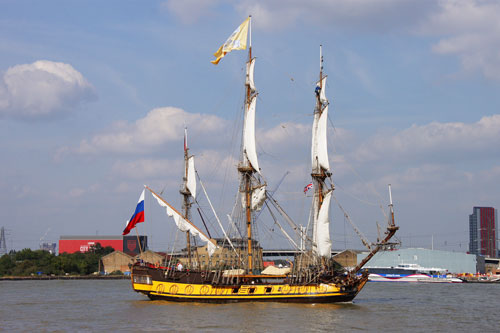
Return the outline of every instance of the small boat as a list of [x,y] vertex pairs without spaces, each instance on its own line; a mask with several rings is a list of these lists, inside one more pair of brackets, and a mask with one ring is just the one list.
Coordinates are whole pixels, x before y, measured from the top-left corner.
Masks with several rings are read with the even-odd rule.
[[444,269],[438,268],[428,268],[422,267],[417,264],[400,264],[395,267],[366,267],[369,274],[368,281],[379,282],[417,282],[440,283],[462,283],[463,280],[453,277]]
[[464,277],[464,282],[473,283],[487,283],[485,284],[492,283],[500,283],[500,278],[497,274],[496,276],[478,276],[480,277],[474,276],[470,276]]
[[[367,257],[351,270],[346,270],[332,259],[331,250],[329,209],[334,187],[332,181],[327,148],[328,100],[325,95],[326,77],[323,72],[323,61],[321,45],[319,79],[314,91],[316,101],[312,131],[312,167],[310,187],[314,189],[309,230],[305,230],[291,219],[267,189],[267,184],[258,163],[255,139],[255,121],[257,93],[253,75],[255,64],[250,40],[246,70],[244,116],[240,160],[237,168],[240,180],[236,203],[228,219],[233,228],[233,236],[225,231],[217,217],[224,234],[224,239],[214,239],[191,222],[190,209],[197,191],[193,156],[189,155],[185,139],[185,170],[181,194],[183,198],[183,208],[181,213],[150,187],[145,187],[174,220],[180,231],[186,232],[187,244],[185,254],[187,261],[180,265],[137,262],[132,267],[132,286],[135,291],[143,294],[154,300],[160,300],[219,303],[224,302],[269,301],[307,303],[351,302],[368,281],[368,273],[360,270],[377,252],[385,247],[398,229],[394,222],[391,197],[390,216],[384,238],[372,247]],[[287,233],[276,218],[275,222],[299,253],[289,268],[277,269],[270,273],[262,268],[262,249],[256,235],[256,226],[259,222],[259,211],[265,206],[275,207],[274,216],[280,216],[295,234],[295,239]],[[251,27],[249,17],[231,36],[216,54],[216,63],[231,50],[246,48],[247,32]],[[224,264],[208,260],[208,266],[203,260],[209,259],[222,248],[228,259]],[[206,244],[203,248],[192,246],[192,237],[198,237]],[[304,242],[304,247],[296,245]]]

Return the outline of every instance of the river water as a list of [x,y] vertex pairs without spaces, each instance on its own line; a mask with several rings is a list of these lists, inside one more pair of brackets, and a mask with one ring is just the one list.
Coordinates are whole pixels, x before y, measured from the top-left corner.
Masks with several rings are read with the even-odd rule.
[[256,303],[222,304],[177,303],[161,301],[150,301],[145,296],[132,292],[130,280],[53,280],[49,281],[0,281],[0,331],[165,331],[188,332],[196,331],[211,332],[332,332],[342,331],[393,332],[409,331],[414,332],[448,332],[453,331],[496,332],[500,331],[500,284],[454,284],[368,283],[353,303],[333,304],[316,304]]

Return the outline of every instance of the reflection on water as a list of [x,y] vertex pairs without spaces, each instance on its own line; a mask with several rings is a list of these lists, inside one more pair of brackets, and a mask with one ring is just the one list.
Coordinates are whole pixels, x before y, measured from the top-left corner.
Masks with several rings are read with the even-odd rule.
[[96,331],[100,330],[159,331],[250,332],[316,331],[320,332],[343,331],[448,331],[452,330],[497,331],[497,310],[500,306],[500,284],[487,285],[469,284],[425,284],[369,283],[352,303],[326,304],[250,303],[215,304],[150,301],[146,297],[131,290],[130,282],[123,280],[104,281],[98,280],[57,281],[0,281],[0,330],[15,331],[37,330],[42,331]]

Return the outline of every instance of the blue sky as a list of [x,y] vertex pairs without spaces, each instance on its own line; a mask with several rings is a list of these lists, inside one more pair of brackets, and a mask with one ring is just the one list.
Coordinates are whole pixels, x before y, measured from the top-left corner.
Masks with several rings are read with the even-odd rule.
[[[370,239],[376,238],[375,222],[385,220],[379,206],[387,207],[387,184],[392,183],[399,234],[404,246],[430,247],[433,234],[435,248],[466,252],[468,245],[468,217],[474,205],[500,207],[500,115],[498,109],[500,102],[500,3],[493,1],[314,0],[238,1],[213,0],[159,1],[18,1],[0,0],[0,151],[2,156],[0,186],[2,224],[8,231],[8,246],[37,248],[40,238],[49,228],[45,241],[57,241],[62,234],[119,234],[133,211],[143,183],[164,191],[165,198],[180,208],[179,186],[182,174],[182,132],[185,123],[188,127],[191,152],[196,155],[197,168],[221,217],[230,211],[236,189],[236,164],[242,115],[245,51],[232,52],[217,66],[210,64],[214,52],[249,14],[253,15],[252,46],[257,60],[255,74],[259,97],[257,107],[257,143],[261,167],[270,187],[274,187],[286,171],[290,171],[276,195],[298,223],[306,224],[310,201],[301,191],[310,178],[309,151],[315,82],[318,76],[319,44],[323,45],[328,96],[331,102],[329,149],[337,200]],[[165,249],[176,233],[162,211],[151,201],[146,203],[148,221],[138,230],[149,235],[154,249]],[[362,248],[335,203],[332,208],[333,248]],[[288,246],[264,216],[259,232],[265,244]]]

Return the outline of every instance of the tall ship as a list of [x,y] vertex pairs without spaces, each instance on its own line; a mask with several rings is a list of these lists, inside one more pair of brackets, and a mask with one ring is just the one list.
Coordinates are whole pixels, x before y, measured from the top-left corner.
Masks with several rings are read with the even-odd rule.
[[[238,193],[233,210],[228,216],[229,226],[226,231],[217,216],[224,238],[214,239],[191,221],[191,209],[195,200],[197,183],[194,156],[190,155],[185,132],[184,149],[184,175],[181,191],[183,206],[179,211],[157,192],[146,185],[147,189],[186,236],[186,245],[183,260],[170,256],[162,263],[135,262],[131,270],[132,289],[154,300],[224,303],[223,302],[266,301],[309,303],[347,302],[354,299],[368,281],[368,273],[362,268],[377,252],[386,247],[398,228],[395,224],[391,198],[389,207],[390,215],[384,236],[375,244],[370,244],[370,252],[356,267],[346,270],[332,259],[331,248],[329,211],[334,188],[327,149],[327,123],[329,102],[325,94],[326,76],[323,72],[323,60],[321,46],[319,79],[314,90],[315,102],[312,129],[311,162],[311,183],[307,186],[313,190],[310,218],[306,228],[296,224],[275,199],[272,191],[268,191],[256,150],[255,129],[256,103],[258,94],[254,81],[255,59],[252,55],[251,36],[251,17],[248,17],[215,54],[214,64],[232,50],[248,49],[248,59],[246,65],[243,128],[240,156],[237,168],[239,179]],[[257,236],[256,228],[263,207],[275,210],[271,215],[276,218],[275,222],[284,235],[296,249],[295,259],[285,268],[274,267],[263,269],[262,260],[262,248]],[[224,265],[212,259],[223,250],[226,260]],[[204,246],[193,245],[199,238]],[[204,193],[207,194],[203,183],[199,181]],[[284,221],[278,223],[278,215]]]

